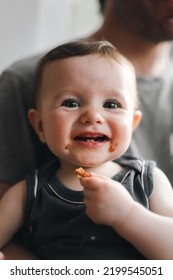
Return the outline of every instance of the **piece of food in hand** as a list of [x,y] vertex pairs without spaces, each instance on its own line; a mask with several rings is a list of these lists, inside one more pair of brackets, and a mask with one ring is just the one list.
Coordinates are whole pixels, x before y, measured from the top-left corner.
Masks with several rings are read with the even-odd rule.
[[76,175],[79,179],[83,177],[90,177],[91,176],[89,172],[88,174],[82,167],[78,167],[80,168],[75,169],[75,173]]

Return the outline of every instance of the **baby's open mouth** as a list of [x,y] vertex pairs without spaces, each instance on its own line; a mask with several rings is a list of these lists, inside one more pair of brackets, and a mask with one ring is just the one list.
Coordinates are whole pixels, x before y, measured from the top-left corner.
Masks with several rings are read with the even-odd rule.
[[109,141],[109,138],[105,135],[81,135],[77,136],[73,139],[77,141],[88,142],[94,142],[92,143],[99,142],[105,142]]
[[110,142],[108,150],[109,152],[113,152],[115,149],[116,143],[112,143],[112,141],[107,135],[98,133],[83,133],[85,134],[78,135],[74,137],[72,142],[68,143],[65,147],[66,150],[69,150],[76,146],[73,144],[73,141],[77,141],[77,142],[90,147],[95,147],[99,145],[100,146],[103,142],[103,144],[109,142]]

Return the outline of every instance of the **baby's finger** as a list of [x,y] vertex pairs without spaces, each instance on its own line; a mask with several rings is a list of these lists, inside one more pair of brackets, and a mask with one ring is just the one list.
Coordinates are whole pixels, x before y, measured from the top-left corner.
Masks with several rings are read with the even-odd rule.
[[81,177],[80,180],[81,185],[84,187],[84,191],[85,189],[90,190],[96,190],[98,187],[99,182],[98,181],[97,177],[95,177],[92,173],[90,177]]

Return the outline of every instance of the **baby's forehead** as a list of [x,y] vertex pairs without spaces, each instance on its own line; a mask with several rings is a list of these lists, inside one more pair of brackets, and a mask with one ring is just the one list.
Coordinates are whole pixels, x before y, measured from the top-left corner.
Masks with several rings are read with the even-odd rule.
[[[62,64],[63,64],[64,67],[69,68],[69,65],[75,65],[79,66],[79,64],[75,62],[82,62],[81,65],[85,67],[89,65],[90,66],[97,66],[97,62],[101,62],[98,64],[100,68],[104,69],[105,65],[105,62],[115,68],[121,69],[123,71],[118,71],[123,75],[124,73],[126,77],[128,75],[133,77],[135,76],[135,72],[134,68],[130,62],[126,59],[123,57],[118,57],[106,54],[94,53],[93,54],[83,55],[79,56],[79,55],[68,57],[60,59],[56,59],[47,63],[47,67],[45,64],[45,69],[50,67],[50,69],[55,66],[56,69],[60,69]],[[88,64],[82,64],[84,60]]]
[[[106,76],[107,75],[114,75],[112,76],[115,81],[116,81],[116,77],[115,73],[118,73],[118,76],[122,77],[122,79],[126,85],[129,91],[129,95],[131,91],[132,92],[134,96],[135,99],[137,99],[136,94],[137,96],[136,83],[136,77],[134,69],[130,62],[127,61],[129,60],[124,59],[120,60],[113,57],[112,56],[96,54],[88,54],[90,55],[78,56],[74,56],[60,59],[56,59],[48,63],[45,66],[43,77],[44,78],[48,78],[49,74],[51,78],[51,72],[57,73],[56,72],[56,70],[61,72],[60,76],[61,75],[63,75],[63,70],[67,71],[73,76],[78,76],[81,70],[80,65],[85,72],[85,67],[90,73],[90,67],[94,66],[99,67],[98,72],[99,70],[100,69],[105,69],[105,80],[109,80],[108,76]],[[110,66],[112,70],[111,70],[108,74],[106,69],[105,68],[106,64],[110,65]],[[76,65],[75,71],[71,71],[75,67]],[[100,79],[100,83],[103,83],[103,80],[101,80]],[[99,61],[98,65],[97,61]],[[77,63],[79,62],[80,64]],[[115,70],[116,72],[113,71]]]
[[[111,56],[106,55],[94,54],[88,54],[90,55],[78,56],[74,56],[60,59],[56,59],[52,61],[50,61],[45,65],[43,73],[43,78],[45,78],[51,73],[56,73],[56,71],[61,73],[62,74],[64,70],[69,72],[75,68],[75,72],[71,72],[72,75],[76,75],[82,71],[87,72],[85,71],[92,72],[94,67],[98,73],[100,69],[103,73],[105,69],[105,78],[109,76],[115,75],[116,72],[117,76],[122,76],[123,79],[127,79],[128,80],[130,76],[130,81],[134,81],[135,74],[134,69],[126,60],[121,61]],[[107,69],[109,70],[111,71],[107,71]]]
[[[82,55],[79,56],[79,55],[68,57],[63,58],[59,59],[55,59],[51,61],[48,61],[44,66],[44,71],[42,72],[45,72],[45,70],[54,68],[57,69],[58,69],[59,66],[61,69],[61,65],[68,68],[70,64],[71,65],[75,65],[77,61],[78,62],[81,63],[79,62],[87,61],[88,63],[92,62],[94,63],[100,60],[112,65],[116,68],[120,68],[125,70],[123,71],[127,71],[133,75],[134,75],[134,69],[132,65],[125,59],[121,59],[118,57],[107,54],[93,53],[94,54]],[[100,63],[99,67],[102,67]],[[103,64],[103,67],[105,67],[105,64]],[[97,66],[97,62],[95,65]],[[85,64],[86,66],[88,65],[86,64]]]

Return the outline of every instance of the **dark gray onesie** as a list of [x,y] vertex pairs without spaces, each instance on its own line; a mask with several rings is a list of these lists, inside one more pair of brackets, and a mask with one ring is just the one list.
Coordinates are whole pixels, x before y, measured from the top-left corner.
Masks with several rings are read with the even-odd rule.
[[[85,213],[85,206],[83,202],[83,191],[76,191],[66,188],[54,175],[57,169],[58,164],[57,160],[52,161],[42,169],[27,176],[27,195],[26,218],[26,226],[29,237],[29,241],[35,252],[40,258],[47,259],[107,259],[115,259],[119,260],[126,259],[145,259],[145,257],[114,231],[111,227],[94,223]],[[121,182],[134,199],[148,209],[148,200],[153,189],[153,172],[154,162],[150,161],[145,161],[138,159],[125,157],[116,160],[124,168],[111,179]]]

